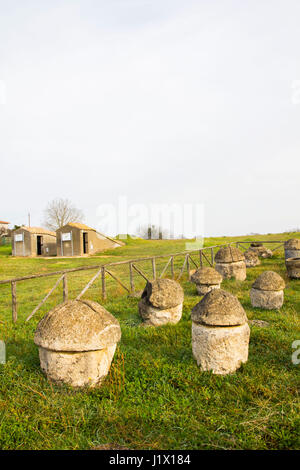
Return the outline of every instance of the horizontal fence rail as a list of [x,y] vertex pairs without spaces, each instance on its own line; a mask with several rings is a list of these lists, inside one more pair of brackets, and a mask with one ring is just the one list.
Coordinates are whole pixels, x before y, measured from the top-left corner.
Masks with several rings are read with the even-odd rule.
[[[68,285],[68,274],[78,272],[93,270],[97,270],[96,274],[89,281],[76,297],[76,301],[80,299],[99,277],[101,278],[101,294],[103,299],[107,299],[106,274],[119,285],[129,294],[135,294],[135,290],[134,273],[136,273],[146,281],[163,277],[169,268],[172,279],[180,280],[186,270],[189,280],[191,276],[191,264],[195,270],[203,266],[205,262],[210,266],[214,266],[214,249],[218,249],[225,246],[231,246],[235,244],[237,248],[241,248],[245,251],[251,243],[274,244],[278,245],[272,250],[274,251],[284,246],[284,241],[279,240],[271,241],[254,241],[238,241],[205,247],[195,250],[139,258],[114,262],[105,264],[85,266],[58,271],[19,277],[11,279],[0,280],[0,285],[11,284],[11,290],[12,321],[16,323],[18,317],[17,310],[17,283],[30,280],[35,279],[59,276],[59,278],[51,289],[30,314],[26,319],[27,323],[44,304],[57,287],[62,283],[63,289],[63,301],[67,301],[69,296]],[[122,265],[128,269],[126,276],[130,282],[128,286],[110,269]],[[177,278],[175,272],[174,259],[184,255],[184,260]],[[143,262],[151,261],[151,273],[150,278],[137,264]],[[157,269],[157,261],[167,257],[167,261],[159,276]],[[197,262],[193,259],[197,256]]]

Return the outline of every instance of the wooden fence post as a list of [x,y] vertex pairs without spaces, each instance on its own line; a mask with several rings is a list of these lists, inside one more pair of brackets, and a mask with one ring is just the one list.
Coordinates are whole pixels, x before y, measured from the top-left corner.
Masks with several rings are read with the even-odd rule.
[[157,279],[156,278],[156,269],[155,258],[152,258],[152,266],[153,280]]
[[174,258],[172,255],[171,260],[171,270],[172,278],[173,280],[175,276],[174,269]]
[[105,273],[105,267],[102,267],[101,270],[102,286],[102,296],[105,301],[106,298],[106,290]]
[[16,287],[16,282],[11,282],[11,286],[12,304],[12,320],[15,324],[17,321],[17,304]]
[[67,275],[66,273],[63,277],[63,302],[66,302],[68,299],[68,284]]
[[200,267],[202,268],[203,267],[202,250],[199,250],[199,257]]
[[214,261],[214,252],[212,247],[211,250],[211,263],[213,267]]
[[188,280],[190,280],[190,260],[189,253],[186,258],[187,259],[186,266],[187,264],[187,268]]
[[135,289],[134,282],[133,274],[132,263],[129,263],[129,267],[130,283],[130,287],[131,293],[134,293]]

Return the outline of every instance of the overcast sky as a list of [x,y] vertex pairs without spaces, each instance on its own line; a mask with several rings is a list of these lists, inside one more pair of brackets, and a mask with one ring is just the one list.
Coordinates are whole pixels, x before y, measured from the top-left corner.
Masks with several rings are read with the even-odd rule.
[[17,224],[25,224],[30,210],[32,225],[41,225],[46,202],[57,197],[68,198],[84,211],[86,224],[98,227],[97,207],[104,203],[117,203],[120,196],[127,197],[128,204],[173,203],[204,204],[204,235],[221,235],[278,232],[300,226],[299,206],[300,144],[300,0],[69,0],[0,0],[0,105],[1,219]]

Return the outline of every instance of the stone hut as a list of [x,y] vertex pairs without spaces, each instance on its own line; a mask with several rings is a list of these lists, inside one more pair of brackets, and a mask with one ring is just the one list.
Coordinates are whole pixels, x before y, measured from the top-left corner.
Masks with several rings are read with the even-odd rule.
[[261,264],[261,262],[256,251],[254,251],[249,249],[244,252],[246,267],[253,267]]
[[243,253],[237,248],[232,246],[227,246],[220,248],[215,257],[215,269],[221,274],[223,278],[234,278],[242,281],[246,279],[246,270],[245,257]]
[[176,323],[181,319],[184,296],[183,290],[179,283],[173,280],[167,279],[160,279],[152,281],[148,281],[142,295],[138,306],[140,315],[144,321],[144,325],[157,326],[169,323]]
[[256,252],[259,257],[266,258],[271,258],[273,255],[272,251],[264,246],[262,243],[256,242],[254,242],[250,244],[249,250]]
[[82,223],[69,223],[56,231],[57,243],[57,256],[67,256],[65,257],[90,255],[109,249],[117,248],[124,245],[123,242],[115,240]]
[[215,289],[206,294],[203,298],[193,309],[191,314],[192,324],[192,351],[198,365],[204,371],[211,371],[215,374],[226,374],[235,372],[248,358],[248,351],[250,332],[246,314],[238,299],[230,293],[220,289]]
[[297,239],[293,238],[295,239],[291,239],[287,240],[284,244],[285,256],[286,259],[291,258],[300,258],[300,239]]
[[209,267],[203,267],[198,269],[193,273],[191,277],[191,281],[196,284],[197,291],[199,295],[205,295],[213,289],[219,289],[223,278],[220,273],[213,268]]
[[284,297],[284,293],[285,283],[281,276],[275,272],[271,271],[264,271],[255,281],[252,285],[250,292],[250,298],[252,306],[264,309],[280,309],[283,303]]
[[118,322],[112,315],[96,302],[84,300],[64,302],[47,313],[39,323],[35,332],[34,341],[39,348],[40,365],[50,381],[65,383],[75,387],[87,386],[91,387],[100,386],[108,372],[115,352],[117,343],[121,337],[121,330]]
[[296,258],[290,258],[286,259],[285,264],[286,262],[286,266],[288,277],[292,279],[300,279],[300,257]]
[[44,256],[56,256],[56,233],[45,229],[41,227],[31,227],[24,226],[12,231],[12,255],[15,256],[29,257]]

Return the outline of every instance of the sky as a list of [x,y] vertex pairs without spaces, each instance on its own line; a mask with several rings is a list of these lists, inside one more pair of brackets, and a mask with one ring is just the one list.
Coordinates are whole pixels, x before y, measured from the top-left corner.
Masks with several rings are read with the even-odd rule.
[[66,1],[0,0],[0,103],[1,219],[18,225],[27,223],[28,211],[34,226],[43,225],[44,209],[53,198],[67,198],[85,213],[85,223],[103,230],[106,226],[100,216],[102,207],[118,207],[119,201],[126,199],[128,207],[138,205],[150,208],[151,204],[203,206],[201,235],[208,236],[280,232],[300,227],[299,205],[300,157],[300,2],[296,0],[102,0]]

